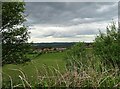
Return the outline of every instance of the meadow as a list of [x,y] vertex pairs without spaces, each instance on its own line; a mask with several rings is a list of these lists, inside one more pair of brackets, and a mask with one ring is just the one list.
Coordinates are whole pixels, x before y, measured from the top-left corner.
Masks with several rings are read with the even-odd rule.
[[[64,59],[65,53],[66,52],[57,52],[55,53],[48,53],[37,56],[37,54],[31,54],[27,55],[33,60],[30,62],[28,62],[24,64],[18,64],[16,65],[12,64],[8,64],[4,66],[3,67],[3,85],[6,85],[6,81],[8,84],[8,81],[10,85],[12,81],[13,86],[14,85],[18,85],[22,82],[19,76],[22,76],[23,78],[24,74],[27,80],[27,82],[28,80],[30,84],[33,85],[39,81],[38,79],[40,79],[37,77],[46,75],[46,71],[47,72],[50,71],[50,68],[53,72],[54,68],[58,70],[62,73],[65,71],[65,67],[66,63]],[[48,76],[52,76],[52,73],[50,72],[48,74]]]
[[[47,88],[54,87],[82,87],[90,88],[89,87],[95,88],[100,87],[98,88],[102,89],[106,87],[118,88],[120,85],[119,86],[120,79],[119,70],[117,67],[115,68],[112,66],[108,67],[110,68],[104,66],[104,65],[100,60],[99,58],[94,55],[93,56],[93,52],[92,48],[87,48],[86,51],[87,51],[87,55],[83,55],[84,58],[83,59],[80,55],[79,58],[75,59],[75,55],[71,62],[70,67],[71,65],[72,70],[68,70],[68,65],[66,66],[67,63],[66,58],[66,51],[60,52],[49,53],[45,53],[40,55],[34,54],[29,54],[28,57],[32,59],[31,62],[28,62],[24,64],[18,64],[16,65],[12,64],[8,64],[3,66],[3,88],[8,88],[8,87],[12,89],[17,87],[28,88],[37,89],[40,87],[44,87],[42,88],[49,87]],[[72,65],[72,64],[76,63],[78,65]],[[71,59],[72,56],[73,55],[69,55]],[[78,48],[75,50],[74,51],[78,50]]]

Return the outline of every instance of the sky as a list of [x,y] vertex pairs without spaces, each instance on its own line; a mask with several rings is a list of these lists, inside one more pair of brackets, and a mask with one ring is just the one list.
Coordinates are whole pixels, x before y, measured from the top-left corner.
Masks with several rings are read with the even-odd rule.
[[29,26],[30,36],[29,42],[40,43],[45,42],[80,42],[78,41],[85,42],[93,42],[96,36],[97,35],[99,34],[99,30],[104,33],[106,32],[106,26],[107,26],[113,21],[117,22],[118,14],[118,3],[116,2],[26,2],[26,6],[25,7],[26,9],[25,14],[27,15],[26,20],[27,18],[26,25],[28,25]]

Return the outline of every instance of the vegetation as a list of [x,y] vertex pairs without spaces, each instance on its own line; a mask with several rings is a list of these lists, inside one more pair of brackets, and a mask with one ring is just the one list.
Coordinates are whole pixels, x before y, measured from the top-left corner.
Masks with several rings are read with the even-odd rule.
[[[31,88],[36,89],[40,87],[46,88],[55,87],[55,88],[62,87],[72,87],[96,88],[98,87],[102,89],[107,87],[114,88],[119,88],[120,86],[120,33],[119,33],[117,28],[114,23],[111,25],[107,27],[107,34],[104,34],[100,32],[100,35],[96,37],[93,47],[87,48],[84,43],[85,42],[81,42],[77,43],[70,48],[66,51],[62,52],[46,52],[42,53],[31,50],[27,50],[29,49],[29,45],[27,44],[27,40],[29,36],[28,33],[26,26],[22,25],[25,20],[25,19],[23,15],[25,9],[24,7],[24,3],[22,2],[16,2],[12,3],[8,2],[4,2],[3,5],[2,9],[3,13],[3,24],[1,30],[3,34],[2,39],[3,53],[2,58],[3,56],[3,64],[7,64],[5,65],[3,67],[3,73],[2,71],[3,77],[3,89],[6,88],[12,88],[10,89],[17,88],[23,88],[27,89]],[[31,58],[33,59],[29,62],[25,62]],[[56,49],[58,47],[57,43],[56,45]],[[12,64],[16,62],[17,65]],[[23,64],[17,64],[18,63],[25,63]],[[50,48],[52,47],[54,46],[50,46]],[[63,47],[63,45],[60,46]]]
[[119,67],[120,70],[120,33],[119,35],[118,30],[116,26],[115,27],[115,23],[113,23],[113,24],[107,27],[107,32],[106,32],[107,34],[100,33],[100,35],[96,37],[94,44],[94,53],[100,57],[101,61],[105,63],[104,64],[109,66],[112,65],[113,67],[117,67],[115,66]]
[[[12,64],[8,64],[3,66],[3,88],[4,88],[8,87],[7,88],[14,86],[12,87],[14,87],[18,85],[18,87],[23,87],[22,82],[19,76],[21,76],[23,79],[24,74],[25,76],[25,80],[29,82],[31,86],[34,86],[40,83],[41,82],[43,83],[44,80],[45,83],[45,80],[49,77],[47,76],[55,78],[53,76],[54,72],[55,74],[55,69],[59,70],[61,74],[62,73],[66,72],[65,71],[65,66],[66,64],[64,60],[63,61],[65,54],[65,52],[58,52],[54,53],[48,53],[37,56],[37,54],[31,54],[27,55],[29,58],[34,59],[30,61],[32,62],[27,62],[24,64],[18,64],[16,65]],[[41,80],[42,78],[43,80]],[[12,86],[11,85],[12,83]]]
[[[74,67],[79,67],[80,69],[81,65],[79,64],[84,62],[85,62],[86,58],[86,50],[85,43],[81,42],[77,43],[71,47],[71,48],[67,50],[66,54],[67,54],[65,58],[66,62],[67,60],[67,65],[68,69],[73,70]],[[79,62],[80,62],[80,63],[79,63]]]
[[[5,65],[3,68],[3,88],[7,88],[12,87],[12,88],[21,87],[26,88],[30,87],[36,89],[40,87],[80,87],[101,87],[99,88],[107,87],[116,88],[120,86],[119,81],[120,83],[120,75],[119,70],[116,66],[116,68],[112,67],[110,69],[106,68],[103,64],[99,59],[100,58],[95,57],[95,55],[91,55],[91,59],[90,57],[86,62],[87,63],[80,63],[78,60],[78,64],[82,67],[73,67],[75,68],[71,71],[68,70],[67,66],[64,65],[66,64],[65,60],[61,60],[64,58],[65,54],[65,52],[61,53],[60,52],[58,53],[49,53],[41,55],[36,58],[30,62],[29,62],[25,65],[20,65],[22,64],[16,65]],[[29,55],[29,57],[33,57],[34,59],[33,55]],[[29,69],[31,70],[28,70]]]
[[[108,87],[115,88],[119,88],[120,86],[120,71],[118,66],[116,62],[117,62],[117,58],[118,52],[115,51],[115,46],[119,47],[119,45],[114,45],[117,44],[115,39],[114,41],[112,36],[117,35],[117,32],[109,29],[109,33],[108,33],[105,35],[100,34],[95,40],[93,48],[86,48],[84,43],[80,43],[82,42],[76,44],[66,51],[64,52],[47,53],[36,56],[39,54],[32,54],[26,55],[29,57],[34,59],[32,61],[27,63],[24,65],[21,64],[17,65],[5,65],[3,68],[3,88],[15,88],[19,87],[26,88],[34,88],[36,89],[40,87],[83,87],[87,88],[91,87],[96,88],[94,87],[99,87],[100,89]],[[111,64],[109,64],[104,61],[107,61],[112,64],[113,61],[110,60],[110,58],[115,60],[115,65],[107,66]],[[112,57],[109,56],[109,52],[110,50],[116,52],[116,54],[112,54],[111,53]],[[113,28],[114,27],[115,29],[115,24],[113,24],[109,27]],[[107,36],[110,36],[111,41],[107,39]],[[107,60],[103,59],[103,55],[104,56],[109,59],[107,59]],[[105,53],[103,54],[102,55],[100,50],[107,53]],[[106,44],[107,40],[111,43],[110,44]],[[106,50],[104,46],[106,46],[108,45],[107,49]],[[115,33],[114,34],[114,35],[111,34]],[[116,50],[120,51],[117,49],[116,49]],[[102,45],[102,49],[101,47]]]
[[26,56],[26,54],[29,48],[29,43],[28,45],[27,41],[29,37],[27,29],[27,27],[23,25],[24,20],[25,22],[25,17],[23,13],[24,13],[25,8],[24,5],[26,5],[22,2],[3,2],[2,5],[2,26],[0,32],[2,32],[2,62],[3,64],[16,63],[23,63],[30,60]]

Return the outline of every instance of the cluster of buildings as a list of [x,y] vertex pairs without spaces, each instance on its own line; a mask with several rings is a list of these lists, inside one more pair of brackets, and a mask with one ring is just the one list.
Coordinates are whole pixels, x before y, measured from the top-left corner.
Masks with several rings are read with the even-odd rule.
[[[35,52],[46,53],[58,52],[62,52],[68,48],[69,48],[76,43],[34,43],[33,48]],[[91,48],[93,44],[94,43],[85,43],[85,45],[87,48]]]
[[40,49],[35,49],[37,52],[46,53],[58,52],[62,52],[68,48],[38,48]]

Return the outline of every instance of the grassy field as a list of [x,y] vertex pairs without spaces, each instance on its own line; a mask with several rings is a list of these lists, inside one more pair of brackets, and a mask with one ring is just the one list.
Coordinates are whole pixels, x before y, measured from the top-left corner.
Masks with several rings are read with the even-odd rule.
[[[31,55],[27,55],[33,60],[30,62],[25,63],[27,64],[23,64],[15,65],[11,64],[3,66],[3,86],[8,87],[14,87],[21,86],[25,88],[26,89],[25,87],[30,86],[28,87],[33,87],[32,89],[39,89],[34,87],[36,87],[36,86],[49,87],[59,87],[57,86],[64,87],[70,87],[70,86],[74,87],[78,86],[76,87],[119,87],[120,79],[120,75],[119,71],[117,67],[115,68],[111,66],[109,66],[109,68],[103,65],[103,64],[99,59],[99,58],[92,54],[93,52],[94,51],[90,48],[87,48],[87,57],[84,56],[86,61],[84,62],[79,62],[81,61],[76,62],[81,66],[76,67],[72,66],[73,67],[72,69],[74,70],[70,71],[66,70],[65,64],[66,66],[65,56],[66,56],[65,52],[48,53],[37,56],[35,55],[37,54]],[[81,58],[77,58],[80,60],[81,60]],[[104,88],[99,88],[102,89]]]
[[[52,76],[52,71],[49,71],[52,69],[53,71],[54,68],[60,70],[60,71],[62,74],[65,70],[65,62],[64,57],[65,53],[63,52],[58,52],[54,53],[49,53],[40,55],[36,57],[34,56],[36,55],[30,55],[28,56],[32,58],[32,61],[25,64],[20,64],[16,65],[10,64],[3,66],[3,81],[7,81],[11,79],[13,81],[13,85],[19,84],[21,81],[21,80],[19,76],[19,75],[23,77],[24,76],[27,78],[30,83],[35,84],[36,81],[37,83],[38,77],[39,76],[44,76],[44,74],[48,74],[48,76]],[[45,73],[48,72],[50,73]]]

